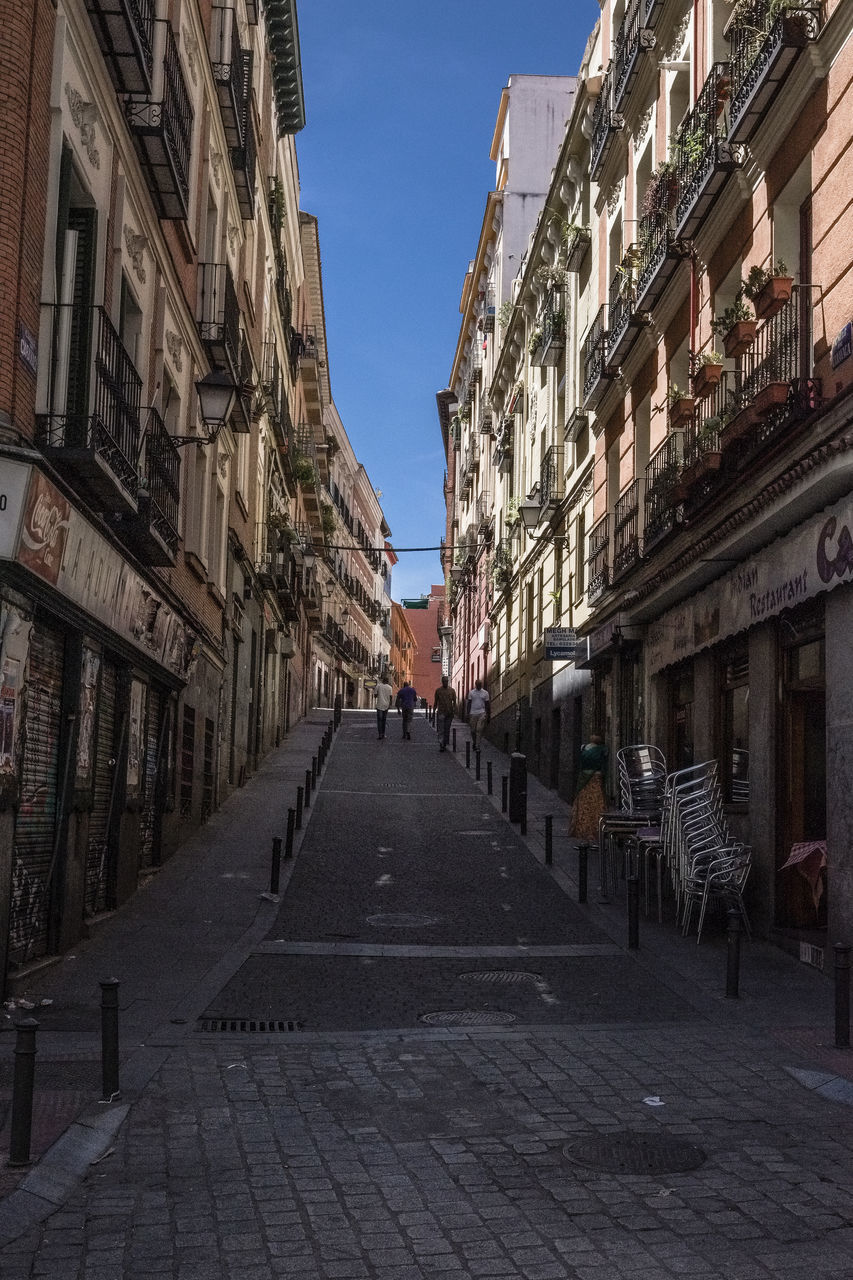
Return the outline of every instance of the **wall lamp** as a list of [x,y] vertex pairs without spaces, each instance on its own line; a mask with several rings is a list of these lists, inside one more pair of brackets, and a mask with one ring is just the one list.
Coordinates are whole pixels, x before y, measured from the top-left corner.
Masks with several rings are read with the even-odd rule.
[[316,561],[316,553],[312,543],[307,543],[302,549],[304,567],[309,572],[313,569]]
[[229,419],[235,405],[238,388],[231,375],[221,370],[212,370],[195,383],[199,404],[199,411],[205,430],[204,434],[171,437],[172,443],[179,447],[185,445],[204,446],[213,443]]
[[538,537],[534,536],[533,532],[540,523],[541,513],[541,507],[538,501],[529,499],[519,502],[517,508],[521,523],[532,542],[552,542],[558,544],[567,540],[566,534],[558,534],[549,529]]

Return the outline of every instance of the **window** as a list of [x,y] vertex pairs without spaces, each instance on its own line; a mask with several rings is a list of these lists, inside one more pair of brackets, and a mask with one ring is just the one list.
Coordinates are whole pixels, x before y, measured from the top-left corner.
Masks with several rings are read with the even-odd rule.
[[749,799],[749,665],[746,642],[722,655],[719,666],[720,684],[720,747],[721,779],[724,801],[728,803],[747,803]]

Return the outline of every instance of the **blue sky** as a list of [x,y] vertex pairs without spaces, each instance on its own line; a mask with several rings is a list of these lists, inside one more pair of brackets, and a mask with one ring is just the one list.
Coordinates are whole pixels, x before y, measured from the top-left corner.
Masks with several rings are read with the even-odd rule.
[[[395,547],[436,546],[444,531],[442,483],[444,460],[434,394],[447,385],[460,322],[458,307],[467,264],[475,252],[487,193],[495,182],[489,152],[502,88],[511,74],[575,74],[599,8],[597,0],[537,0],[532,4],[446,0],[420,5],[404,0],[357,3],[352,0],[301,0],[298,10],[307,124],[297,139],[303,208],[319,218],[331,390],[356,453],[379,491]],[[438,553],[402,554],[391,579],[394,599],[417,596],[442,579]]]

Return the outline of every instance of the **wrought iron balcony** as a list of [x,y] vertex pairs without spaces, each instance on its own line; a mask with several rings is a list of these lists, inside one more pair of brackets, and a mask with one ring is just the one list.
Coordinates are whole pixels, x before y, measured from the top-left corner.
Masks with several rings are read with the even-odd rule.
[[613,581],[629,570],[640,561],[639,519],[640,497],[640,482],[636,478],[616,501],[614,512],[613,557]]
[[212,364],[231,373],[238,382],[240,377],[240,357],[241,349],[239,305],[231,271],[228,263],[200,263],[198,271],[198,301],[197,322],[200,336],[205,345]]
[[739,411],[724,424],[723,441],[725,445],[737,437],[745,443],[741,447],[764,444],[769,439],[787,431],[819,406],[821,398],[820,381],[813,378],[808,352],[810,345],[803,341],[804,319],[806,332],[810,330],[807,310],[811,301],[809,289],[795,287],[790,300],[775,314],[758,327],[755,343],[743,359],[738,401]]
[[234,8],[215,5],[212,10],[211,49],[211,62],[225,135],[230,148],[242,147],[250,100],[253,64],[252,53],[241,48],[236,13]]
[[650,458],[645,474],[646,481],[644,502],[645,510],[643,536],[643,549],[646,554],[676,528],[678,517],[678,503],[676,497],[676,488],[683,455],[683,432],[674,432],[667,436],[662,444]]
[[610,549],[609,526],[609,516],[604,516],[591,528],[588,539],[587,574],[587,601],[591,604],[601,597],[609,585],[610,581],[609,556]]
[[564,353],[566,345],[566,315],[563,294],[554,290],[550,295],[542,317],[542,336],[535,358],[530,362],[543,367],[557,367]]
[[483,307],[482,327],[484,333],[494,333],[496,312],[495,301],[495,291],[494,286],[487,286]]
[[255,188],[257,156],[255,135],[249,99],[245,106],[245,117],[242,142],[231,147],[231,163],[234,176],[238,203],[242,218],[247,221],[255,218]]
[[564,437],[566,443],[576,443],[584,430],[588,427],[589,423],[588,416],[579,409],[575,408],[567,420],[565,426]]
[[511,469],[512,464],[514,440],[514,416],[505,416],[501,421],[498,431],[492,456],[493,464],[499,471],[507,471]]
[[154,0],[86,0],[86,6],[99,47],[116,90],[121,93],[149,93],[152,87],[154,24]]
[[67,475],[73,476],[75,483],[95,508],[107,513],[136,512],[139,483],[137,460],[139,454],[141,379],[103,307],[88,308],[64,305],[46,307],[51,317],[51,362],[47,412],[36,418],[36,444]]
[[480,534],[486,536],[490,533],[494,525],[494,512],[491,497],[488,491],[482,491],[478,497],[476,507],[477,530]]
[[188,215],[189,175],[193,113],[175,38],[170,25],[159,20],[156,24],[163,43],[162,63],[155,58],[156,73],[150,95],[143,97],[132,95],[125,100],[125,114],[141,166],[146,175],[150,191],[159,217],[163,219],[186,219]]
[[591,243],[591,228],[587,226],[571,226],[568,231],[566,238],[565,266],[567,271],[574,272],[579,271],[585,259]]
[[276,340],[274,336],[264,343],[263,391],[266,409],[271,419],[276,423],[280,422],[282,405],[284,397],[281,368],[279,363]]
[[142,438],[142,455],[139,462],[138,507],[136,512],[118,516],[114,524],[124,541],[145,564],[157,566],[166,566],[175,564],[179,543],[180,455],[156,409],[152,407],[147,410],[146,423]]
[[614,108],[612,94],[612,75],[610,71],[604,77],[593,115],[590,148],[590,179],[597,181],[615,140],[616,133],[623,129],[624,119]]
[[564,495],[564,476],[563,445],[555,445],[548,448],[543,457],[540,468],[539,498],[541,510],[561,501]]
[[599,310],[583,342],[581,349],[581,364],[583,371],[583,409],[594,408],[602,397],[607,387],[609,379],[613,376],[608,367],[607,356],[608,321],[608,305],[604,304]]
[[675,229],[678,237],[689,238],[695,235],[727,180],[728,174],[740,165],[739,150],[727,135],[724,111],[731,82],[731,64],[718,63],[713,66],[696,102],[679,131],[676,142],[676,167],[678,195],[675,211]]
[[665,207],[652,210],[641,217],[637,244],[635,304],[637,310],[651,311],[662,296],[679,262],[689,254],[689,245],[676,236],[672,226],[673,214]]
[[822,5],[793,0],[781,7],[770,0],[754,0],[751,4],[738,5],[729,25],[728,38],[731,44],[731,96],[728,134],[731,142],[747,143],[757,128],[802,50],[817,38],[821,27]]
[[646,24],[647,10],[655,8],[654,0],[629,0],[625,15],[613,43],[613,100],[615,109],[619,109],[627,95],[636,77],[643,51],[655,49],[656,39],[653,29]]
[[248,340],[244,334],[241,342],[239,372],[237,381],[238,391],[234,413],[231,420],[232,430],[247,433],[251,430],[255,401],[255,375],[251,351]]
[[642,324],[648,323],[648,316],[636,307],[636,273],[640,254],[638,246],[632,246],[617,269],[610,286],[608,298],[609,320],[606,347],[607,367],[615,371],[627,355]]

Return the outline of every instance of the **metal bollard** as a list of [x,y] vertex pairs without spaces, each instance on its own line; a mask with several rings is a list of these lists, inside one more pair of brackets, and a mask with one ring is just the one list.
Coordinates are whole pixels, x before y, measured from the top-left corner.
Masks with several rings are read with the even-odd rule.
[[587,903],[588,883],[588,866],[589,844],[584,842],[578,844],[578,903],[583,904]]
[[102,1092],[104,1101],[109,1101],[118,1096],[120,1092],[119,1077],[119,1052],[118,999],[119,979],[112,978],[100,982],[101,992],[102,1072]]
[[15,1167],[29,1164],[34,1088],[34,1067],[36,1052],[36,1035],[39,1025],[38,1021],[27,1017],[16,1024],[16,1036],[11,1118],[11,1133],[8,1166]]
[[487,763],[487,794],[491,796],[493,793],[493,770],[492,761],[488,760]]
[[546,815],[544,819],[545,827],[545,865],[549,866],[553,864],[553,815]]
[[629,874],[627,878],[627,910],[628,938],[627,945],[628,949],[639,949],[639,914],[640,884],[639,877],[635,874]]
[[311,779],[312,789],[316,789],[316,784],[318,769],[317,755],[312,757],[311,772]]
[[312,778],[310,769],[305,769],[305,776],[304,799],[304,808],[306,809],[310,808],[311,802]]
[[851,949],[849,945],[837,943],[834,946],[835,959],[834,966],[835,990],[835,1048],[850,1048],[850,957]]
[[296,830],[300,830],[302,825],[303,805],[304,792],[302,786],[297,786],[296,793],[296,809],[295,826]]
[[502,777],[502,796],[501,811],[506,814],[508,805],[508,775],[504,774]]
[[478,749],[475,754],[475,780],[480,782],[481,776],[481,753]]
[[287,815],[287,824],[284,855],[285,860],[292,859],[293,855],[293,847],[295,824],[295,808],[288,808]]
[[457,750],[457,732],[455,726],[452,730],[452,748],[454,755]]
[[279,894],[280,878],[280,870],[282,847],[282,841],[280,837],[272,837],[272,857],[270,883],[270,893],[277,896]]
[[465,756],[466,758],[465,763],[466,769],[470,769],[471,759],[471,742],[466,740],[465,747]]
[[739,910],[730,907],[727,912],[727,958],[725,999],[739,999],[739,992],[740,943],[741,939],[741,918]]

